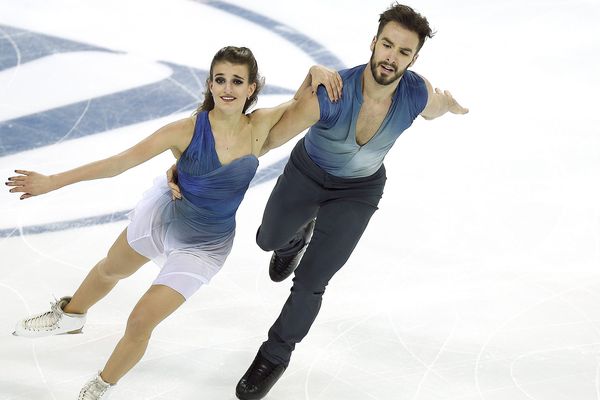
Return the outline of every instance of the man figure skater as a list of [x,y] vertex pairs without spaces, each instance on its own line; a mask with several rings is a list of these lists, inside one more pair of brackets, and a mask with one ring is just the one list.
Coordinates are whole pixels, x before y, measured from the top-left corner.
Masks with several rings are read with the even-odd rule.
[[281,281],[295,271],[291,293],[251,365],[236,387],[236,395],[240,400],[262,399],[286,369],[296,344],[305,337],[318,313],[325,288],[332,277],[347,261],[378,205],[386,180],[384,157],[402,132],[420,115],[426,119],[434,119],[446,113],[464,114],[469,111],[457,103],[448,91],[434,90],[426,79],[407,69],[413,65],[426,38],[434,36],[427,20],[408,6],[395,4],[380,15],[378,31],[371,44],[372,55],[368,64],[341,71],[344,92],[337,102],[331,102],[321,86],[314,94],[309,87],[279,122],[291,135],[310,127],[309,132],[297,144],[267,203],[261,225],[257,233],[257,244],[265,251],[274,251],[269,270],[272,281]]

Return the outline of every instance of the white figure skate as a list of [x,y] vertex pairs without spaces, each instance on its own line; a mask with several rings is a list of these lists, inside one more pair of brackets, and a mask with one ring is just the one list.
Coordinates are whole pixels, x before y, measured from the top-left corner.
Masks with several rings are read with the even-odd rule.
[[111,390],[114,385],[105,382],[101,377],[99,372],[94,378],[87,382],[81,390],[79,394],[78,400],[104,400],[108,399]]
[[51,304],[50,311],[30,316],[18,322],[13,335],[17,336],[32,337],[39,337],[55,335],[67,333],[81,333],[86,320],[86,314],[72,314],[66,313],[62,310],[70,301],[72,297],[62,297],[61,299]]

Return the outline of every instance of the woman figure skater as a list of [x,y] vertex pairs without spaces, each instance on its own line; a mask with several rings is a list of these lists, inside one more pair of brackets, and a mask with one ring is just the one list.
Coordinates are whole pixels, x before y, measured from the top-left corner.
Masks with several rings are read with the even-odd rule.
[[[88,309],[109,293],[120,279],[128,277],[151,259],[161,267],[157,278],[135,306],[128,319],[125,332],[102,370],[80,390],[79,400],[106,400],[111,389],[143,356],[154,328],[219,271],[232,247],[235,231],[235,214],[258,167],[258,157],[290,140],[295,135],[278,130],[276,124],[294,99],[273,108],[260,109],[246,115],[247,109],[255,103],[263,82],[259,74],[256,60],[249,48],[229,46],[218,51],[212,61],[203,102],[192,116],[166,125],[134,146],[114,156],[87,164],[65,172],[47,176],[32,171],[16,170],[17,175],[9,178],[6,184],[23,199],[46,193],[77,182],[115,176],[170,149],[175,156],[180,194],[172,195],[166,177],[159,178],[129,215],[130,223],[117,238],[105,257],[93,267],[72,297],[64,297],[52,304],[50,311],[28,317],[18,322],[14,334],[18,336],[35,337],[82,332]],[[324,84],[332,100],[337,100],[341,91],[341,79],[338,73],[316,65],[309,72],[299,91],[311,84],[315,90],[319,84]]]

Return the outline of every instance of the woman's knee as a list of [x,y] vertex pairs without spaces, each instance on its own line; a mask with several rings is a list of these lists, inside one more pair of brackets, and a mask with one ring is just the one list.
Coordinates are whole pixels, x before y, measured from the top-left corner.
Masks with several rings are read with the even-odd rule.
[[95,268],[98,275],[103,281],[113,281],[122,279],[132,274],[119,268],[119,264],[115,262],[117,260],[112,260],[108,257],[106,257],[97,264]]
[[96,269],[101,279],[108,281],[120,280],[131,275],[139,269],[148,260],[134,251],[129,245],[124,238],[126,234],[122,233],[121,235],[109,250],[106,257],[97,264]]
[[134,310],[128,319],[126,329],[125,336],[131,340],[138,341],[148,340],[151,336],[152,332],[156,325],[150,315],[142,310]]

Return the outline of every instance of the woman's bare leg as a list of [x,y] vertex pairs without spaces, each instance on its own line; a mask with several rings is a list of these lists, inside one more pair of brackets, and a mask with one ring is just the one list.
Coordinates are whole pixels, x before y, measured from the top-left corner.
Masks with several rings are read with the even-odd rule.
[[160,285],[153,285],[142,297],[133,310],[128,320],[125,334],[118,343],[101,373],[102,380],[113,385],[140,361],[146,350],[152,332],[157,325],[185,302],[185,298],[179,293],[168,286]]
[[90,307],[95,304],[112,290],[119,280],[129,276],[135,272],[149,260],[145,257],[134,251],[128,244],[126,234],[126,228],[118,237],[109,250],[107,256],[96,264],[88,274],[64,309],[65,313],[81,314],[86,313]]

